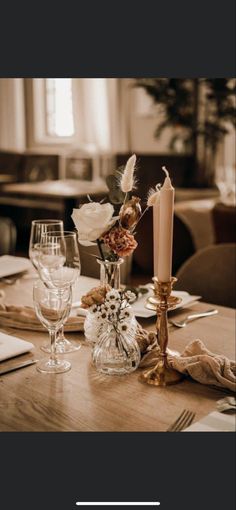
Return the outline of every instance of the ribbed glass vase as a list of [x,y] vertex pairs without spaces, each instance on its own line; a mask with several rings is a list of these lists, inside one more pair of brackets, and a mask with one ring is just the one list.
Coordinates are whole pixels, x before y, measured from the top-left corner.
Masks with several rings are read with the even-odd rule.
[[[110,262],[111,261],[96,259],[100,266],[100,286],[108,285],[112,288],[118,290],[120,289],[120,269],[124,259],[120,258],[116,261]],[[84,324],[84,328],[85,336],[89,343],[95,346],[101,327],[101,325],[94,316],[94,314],[88,310],[86,318]]]
[[126,325],[126,330],[122,331],[117,324],[104,324],[100,331],[95,345],[93,351],[92,357],[94,365],[99,372],[110,375],[122,375],[127,374],[135,370],[138,366],[140,362],[140,349],[135,339],[136,327],[136,322],[135,317],[132,317],[129,325]]

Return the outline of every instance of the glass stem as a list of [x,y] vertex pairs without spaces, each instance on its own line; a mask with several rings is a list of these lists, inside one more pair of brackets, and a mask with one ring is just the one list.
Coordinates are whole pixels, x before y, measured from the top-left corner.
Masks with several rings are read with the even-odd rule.
[[64,326],[63,325],[59,328],[58,332],[57,339],[58,342],[64,341]]
[[50,362],[51,360],[54,364],[57,360],[56,351],[56,332],[55,330],[51,330],[49,331],[51,347]]

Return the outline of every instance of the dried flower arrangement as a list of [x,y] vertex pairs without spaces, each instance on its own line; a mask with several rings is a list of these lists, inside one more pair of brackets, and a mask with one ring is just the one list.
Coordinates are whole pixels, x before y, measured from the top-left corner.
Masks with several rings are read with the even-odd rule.
[[81,307],[87,309],[94,305],[98,306],[104,304],[105,299],[106,295],[111,289],[112,288],[108,285],[103,286],[94,287],[84,295],[81,299]]
[[130,323],[133,318],[133,314],[130,308],[130,304],[135,297],[131,291],[111,289],[106,286],[93,289],[87,295],[82,297],[82,306],[90,310],[94,315],[96,322],[102,322],[105,328],[105,324],[111,324],[121,332],[125,332],[128,328]]
[[[153,205],[159,194],[157,189],[150,191],[146,208],[142,211],[140,198],[134,195],[130,197],[131,192],[135,189],[136,185],[135,171],[136,167],[136,156],[134,153],[128,160],[123,170],[119,170],[113,175],[108,176],[107,183],[109,190],[109,198],[110,202],[93,202],[89,197],[89,202],[83,205],[78,209],[73,210],[72,218],[78,232],[79,242],[85,246],[97,244],[101,260],[115,261],[122,257],[126,257],[132,254],[137,246],[137,242],[135,239],[135,229],[138,223],[148,208]],[[115,215],[115,209],[119,208],[117,215]]]
[[85,336],[88,341],[94,348],[101,340],[103,343],[104,335],[108,337],[109,341],[113,342],[116,347],[120,346],[120,350],[124,347],[120,337],[126,338],[126,334],[131,335],[131,340],[135,338],[135,334],[137,327],[137,323],[130,305],[136,296],[130,291],[125,289],[119,291],[110,287],[109,285],[104,285],[92,289],[85,295],[82,297],[81,302],[83,308],[87,309],[87,314],[84,325]]
[[92,288],[81,300],[81,306],[85,309],[89,311],[94,320],[90,325],[94,330],[96,339],[97,340],[104,330],[106,331],[109,326],[113,328],[119,333],[124,334],[129,330],[131,325],[135,331],[135,338],[139,346],[141,355],[152,350],[157,343],[157,340],[155,332],[149,332],[142,328],[140,324],[136,321],[133,321],[134,315],[131,307],[130,307],[136,298],[135,293],[128,289],[120,290],[113,289],[108,285]]

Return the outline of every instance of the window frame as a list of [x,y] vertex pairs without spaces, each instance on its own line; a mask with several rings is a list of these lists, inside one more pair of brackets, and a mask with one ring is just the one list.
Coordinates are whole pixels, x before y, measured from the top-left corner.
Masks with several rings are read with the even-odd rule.
[[25,81],[25,107],[26,113],[26,137],[28,149],[51,148],[66,148],[76,146],[78,146],[77,125],[74,115],[74,127],[75,131],[72,136],[53,136],[49,134],[48,135],[46,121],[47,121],[46,108],[46,78],[27,78]]

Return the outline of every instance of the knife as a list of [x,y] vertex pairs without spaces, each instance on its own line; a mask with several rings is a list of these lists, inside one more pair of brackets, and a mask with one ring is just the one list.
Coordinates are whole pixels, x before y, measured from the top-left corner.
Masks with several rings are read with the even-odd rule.
[[33,360],[28,360],[24,362],[17,364],[13,365],[15,366],[10,367],[0,370],[0,376],[5,374],[19,369],[22,368],[29,366],[33,364],[37,363],[38,360],[31,359]]

